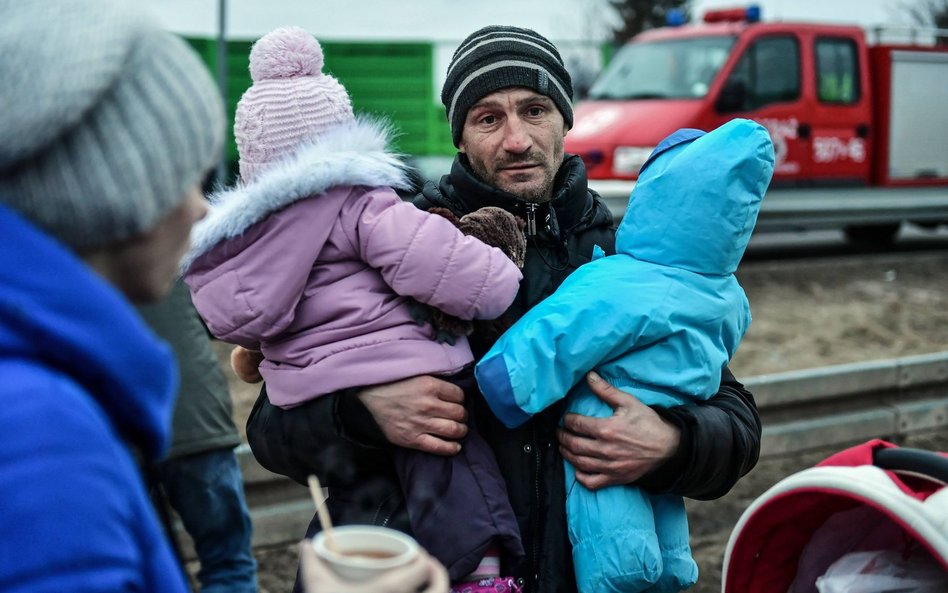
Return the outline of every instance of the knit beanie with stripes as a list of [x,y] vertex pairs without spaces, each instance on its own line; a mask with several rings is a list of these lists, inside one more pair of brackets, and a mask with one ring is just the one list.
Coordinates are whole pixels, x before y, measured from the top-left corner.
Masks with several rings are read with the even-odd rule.
[[331,127],[354,120],[350,98],[345,88],[333,77],[322,72],[324,61],[323,51],[317,40],[304,29],[297,27],[283,27],[270,32],[258,40],[251,49],[249,67],[253,83],[239,101],[235,117],[234,132],[238,150],[241,181],[246,184],[252,182],[273,165],[295,153],[305,142],[315,139]]
[[144,234],[184,200],[187,190],[200,182],[219,156],[226,128],[222,101],[206,67],[182,39],[159,28],[131,2],[118,0],[58,0],[52,10],[48,3],[0,0],[0,107],[0,202],[25,216],[42,229],[80,252]]
[[454,145],[459,145],[468,110],[483,97],[495,91],[510,87],[525,87],[550,97],[563,116],[568,130],[573,124],[572,97],[572,85],[570,76],[556,47],[546,38],[532,30],[509,26],[489,26],[476,31],[464,40],[453,54],[441,95],[451,128]]

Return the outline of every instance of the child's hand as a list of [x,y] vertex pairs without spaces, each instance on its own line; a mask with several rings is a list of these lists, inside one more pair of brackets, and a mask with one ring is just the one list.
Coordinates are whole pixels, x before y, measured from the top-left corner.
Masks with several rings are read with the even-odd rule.
[[248,383],[257,383],[263,380],[262,376],[259,371],[259,365],[264,359],[263,353],[248,349],[240,346],[236,346],[231,353],[230,359],[232,368],[239,379]]

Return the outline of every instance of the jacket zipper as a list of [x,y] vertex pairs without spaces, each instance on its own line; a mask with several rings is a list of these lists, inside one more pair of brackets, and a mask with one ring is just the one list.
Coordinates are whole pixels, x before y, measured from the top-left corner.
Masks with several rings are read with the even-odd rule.
[[526,204],[526,214],[527,218],[526,225],[526,236],[536,236],[537,232],[536,223],[536,215],[537,203],[530,203]]
[[381,526],[386,527],[390,521],[397,507],[388,513],[380,523],[378,520],[381,513],[385,504],[390,500],[391,495],[380,503],[375,512],[373,520],[373,524]]
[[533,554],[533,581],[537,590],[539,590],[539,564],[538,553],[540,545],[540,506],[541,502],[540,497],[540,488],[539,484],[541,469],[540,449],[538,445],[537,431],[536,427],[533,427],[533,435],[535,471],[534,480],[535,497],[534,501],[535,507],[534,533],[532,550]]

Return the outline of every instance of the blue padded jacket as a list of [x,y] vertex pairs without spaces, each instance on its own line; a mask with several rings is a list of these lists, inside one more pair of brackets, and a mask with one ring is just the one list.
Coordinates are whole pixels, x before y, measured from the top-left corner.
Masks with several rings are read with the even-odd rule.
[[176,377],[172,354],[152,333],[122,296],[95,274],[71,252],[12,211],[0,205],[0,435],[0,591],[31,593],[110,593],[120,591],[183,593],[189,590],[148,497],[129,443],[151,460],[167,449]]

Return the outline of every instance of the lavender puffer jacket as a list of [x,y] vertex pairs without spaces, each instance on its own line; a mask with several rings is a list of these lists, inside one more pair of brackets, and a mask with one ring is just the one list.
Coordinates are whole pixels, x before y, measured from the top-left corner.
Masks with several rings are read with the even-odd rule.
[[522,274],[501,251],[462,234],[447,219],[421,212],[390,189],[407,184],[400,161],[385,150],[387,130],[379,124],[362,120],[336,128],[296,153],[292,159],[267,172],[254,183],[212,196],[211,212],[194,228],[192,250],[185,259],[185,277],[197,308],[213,334],[221,340],[262,351],[267,360],[260,366],[272,404],[285,408],[345,388],[383,383],[424,374],[451,375],[474,360],[468,344],[462,337],[453,345],[434,342],[432,327],[415,323],[409,312],[410,297],[464,319],[492,319],[504,312],[516,295]]

